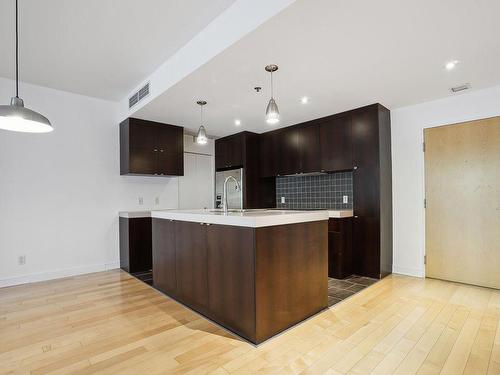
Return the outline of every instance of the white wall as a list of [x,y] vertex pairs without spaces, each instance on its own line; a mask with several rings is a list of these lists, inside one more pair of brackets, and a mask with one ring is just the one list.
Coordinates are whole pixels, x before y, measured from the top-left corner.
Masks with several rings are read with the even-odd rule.
[[[0,130],[0,286],[102,270],[118,267],[118,211],[150,208],[154,206],[155,197],[160,197],[160,208],[176,208],[178,203],[178,178],[132,177],[119,175],[119,149],[118,104],[31,85],[21,84],[20,91],[27,107],[40,112],[49,118],[54,125],[55,131],[48,134],[23,134]],[[14,91],[13,81],[0,78],[0,99],[2,104],[7,104]],[[21,266],[17,264],[19,255],[26,255],[26,264]],[[138,205],[138,196],[144,197],[144,205]]]
[[424,129],[437,126],[491,117],[500,116],[500,85],[493,88],[467,93],[439,100],[397,109],[391,111],[393,194],[393,227],[394,251],[393,272],[417,276],[425,276],[424,258],[425,246],[425,214],[423,206],[424,194],[424,157],[422,146]]

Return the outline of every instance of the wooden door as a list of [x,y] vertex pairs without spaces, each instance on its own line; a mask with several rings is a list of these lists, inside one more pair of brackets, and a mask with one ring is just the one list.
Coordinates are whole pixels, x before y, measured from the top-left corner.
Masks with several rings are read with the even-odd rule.
[[353,168],[352,153],[351,117],[347,115],[346,116],[338,117],[325,122],[320,125],[321,159],[321,169],[325,171],[336,171],[349,170]]
[[500,117],[481,120],[424,130],[426,150],[425,157],[426,223],[426,276],[436,278],[500,289]]
[[153,284],[155,288],[171,296],[175,296],[176,294],[175,244],[175,223],[169,220],[159,219],[152,219],[153,257]]
[[178,298],[187,305],[201,312],[206,312],[208,301],[208,289],[206,234],[206,226],[200,223],[175,221],[176,261],[176,275]]

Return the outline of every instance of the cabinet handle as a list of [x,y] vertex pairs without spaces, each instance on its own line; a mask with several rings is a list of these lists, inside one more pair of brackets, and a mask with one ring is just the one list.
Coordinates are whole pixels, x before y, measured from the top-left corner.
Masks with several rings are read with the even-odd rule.
[[164,152],[164,150],[162,149],[160,149],[160,152]]
[[200,225],[204,225],[205,224],[200,222]]
[[353,169],[356,170],[358,169],[358,166],[354,166]]
[[152,151],[156,152],[159,150],[155,149]]
[[210,223],[206,223],[207,226],[212,225]]
[[359,216],[354,216],[355,219],[359,218],[357,217]]

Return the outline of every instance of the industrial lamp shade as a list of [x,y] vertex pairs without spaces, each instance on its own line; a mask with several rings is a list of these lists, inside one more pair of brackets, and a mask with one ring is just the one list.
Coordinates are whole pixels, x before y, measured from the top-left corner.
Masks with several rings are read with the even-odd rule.
[[0,105],[0,129],[20,132],[35,133],[45,133],[53,131],[50,121],[44,116],[34,111],[24,107],[24,103],[23,100],[17,97],[12,97],[10,105]]

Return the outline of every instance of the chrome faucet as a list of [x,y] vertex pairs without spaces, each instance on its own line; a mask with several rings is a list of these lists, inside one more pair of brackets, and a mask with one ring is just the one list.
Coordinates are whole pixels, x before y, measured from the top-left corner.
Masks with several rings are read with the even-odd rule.
[[236,178],[232,176],[228,176],[225,180],[224,182],[223,189],[222,208],[224,213],[227,213],[228,211],[227,192],[227,184],[230,179],[232,179],[235,181],[236,185],[236,190],[239,191],[241,190],[241,187],[239,183]]

